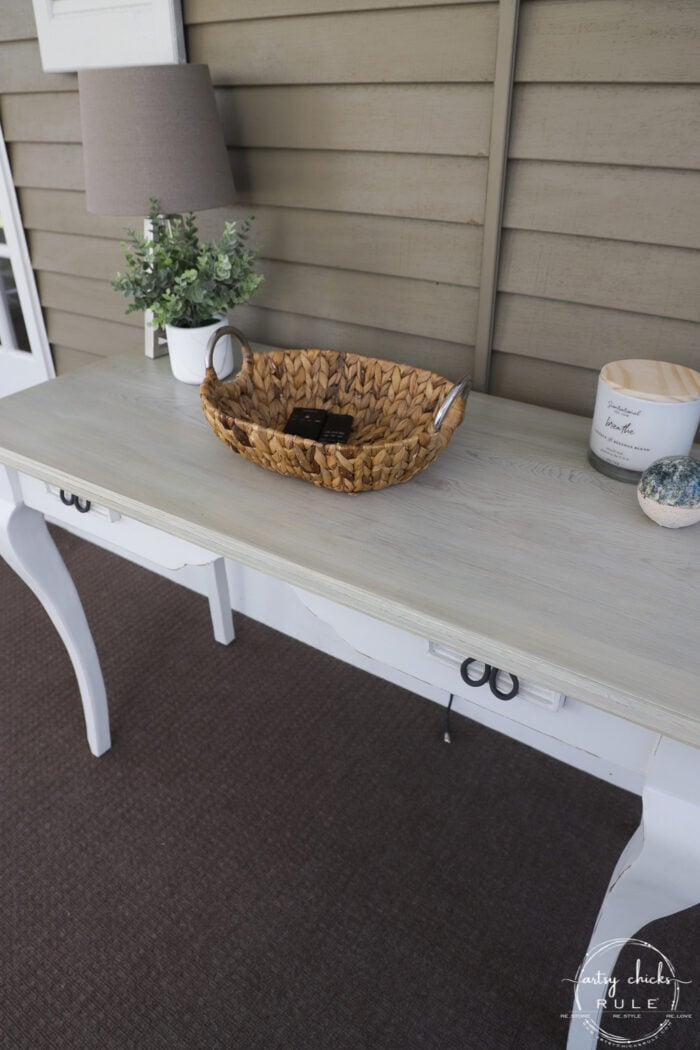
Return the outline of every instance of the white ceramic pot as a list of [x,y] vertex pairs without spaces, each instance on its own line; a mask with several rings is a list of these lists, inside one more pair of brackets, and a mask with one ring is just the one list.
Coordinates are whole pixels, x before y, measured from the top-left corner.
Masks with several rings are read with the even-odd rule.
[[[205,357],[209,338],[215,330],[228,322],[223,316],[212,324],[196,328],[181,328],[166,324],[165,329],[172,372],[175,378],[189,384],[200,384],[204,378],[205,370]],[[226,378],[234,369],[234,360],[232,344],[229,336],[223,336],[217,343],[214,354],[214,367],[219,378]]]

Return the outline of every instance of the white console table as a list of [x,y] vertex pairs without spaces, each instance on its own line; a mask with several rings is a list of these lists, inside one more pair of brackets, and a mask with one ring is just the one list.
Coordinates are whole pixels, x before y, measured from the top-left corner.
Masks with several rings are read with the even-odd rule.
[[[90,747],[98,755],[110,746],[108,709],[99,663],[77,593],[44,524],[60,490],[90,500],[125,550],[148,546],[163,565],[208,564],[212,571],[211,605],[221,641],[232,638],[222,559],[230,559],[302,589],[306,604],[329,619],[357,648],[437,687],[467,696],[457,670],[462,657],[473,656],[569,698],[599,721],[599,734],[643,734],[647,758],[640,767],[645,814],[610,883],[590,945],[631,936],[645,923],[700,901],[700,529],[664,530],[651,523],[638,509],[633,488],[597,474],[586,462],[588,421],[474,393],[453,442],[435,465],[406,485],[350,498],[261,471],[220,445],[201,415],[197,390],[173,381],[167,362],[132,357],[110,360],[2,400],[0,410],[0,552],[40,598],[65,642],[76,670]],[[596,990],[579,986],[580,1016],[571,1019],[569,1048],[579,1050],[596,1045]],[[379,621],[387,632],[379,647],[365,625]],[[423,640],[420,654],[410,639]]]

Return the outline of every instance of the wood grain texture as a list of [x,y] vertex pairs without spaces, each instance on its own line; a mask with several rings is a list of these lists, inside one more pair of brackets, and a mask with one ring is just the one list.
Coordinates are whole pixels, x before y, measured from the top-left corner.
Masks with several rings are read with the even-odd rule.
[[516,69],[516,80],[539,82],[547,81],[568,82],[576,81],[664,83],[697,83],[700,79],[700,64],[698,60],[698,41],[700,34],[700,7],[695,0],[668,0],[661,4],[654,0],[530,0],[522,8],[520,40]]
[[510,147],[510,156],[517,158],[637,165],[665,168],[700,168],[700,87],[693,85],[636,85],[558,84],[516,84],[514,91]]
[[504,220],[505,227],[545,231],[689,248],[700,248],[700,171],[676,171],[529,161],[510,161]]
[[617,361],[608,363],[601,371],[601,378],[614,392],[633,397],[649,399],[650,401],[680,404],[700,400],[700,373],[692,369],[680,367],[675,363],[639,359],[634,361]]
[[265,264],[265,282],[255,300],[256,305],[263,307],[407,333],[446,341],[473,344],[478,294],[476,289],[406,279],[270,261]]
[[188,31],[188,52],[190,62],[208,62],[216,85],[327,83],[485,82],[493,79],[497,18],[497,4],[464,4],[449,6],[410,8],[252,21],[191,25]]
[[455,381],[472,372],[473,366],[473,348],[464,344],[355,324],[247,305],[236,308],[231,315],[233,324],[242,329],[251,340],[278,348],[315,347],[352,352],[427,368]]
[[[267,205],[372,214],[394,215],[425,219],[481,224],[483,220],[487,163],[485,159],[443,157],[402,154],[372,154],[317,151],[252,150],[231,150],[238,201],[247,206]],[[34,147],[46,149],[59,147]],[[65,150],[77,148],[65,146]]]
[[477,156],[488,156],[492,87],[487,84],[382,84],[378,85],[297,85],[225,88],[217,90],[217,100],[227,143],[237,146],[267,148],[348,150]]
[[[237,0],[233,8],[229,0],[184,0],[183,11],[186,26],[200,23],[296,16],[310,14],[342,13],[354,10],[368,10],[368,0]],[[372,9],[444,6],[446,0],[372,0]],[[460,0],[467,3],[480,3],[484,0]]]
[[700,326],[696,323],[552,300],[500,293],[498,301],[493,347],[506,353],[538,358],[573,366],[584,364],[597,372],[608,360],[646,358],[672,361],[688,367],[700,368]]
[[[101,504],[459,652],[476,654],[489,662],[658,731],[700,746],[700,715],[697,704],[700,652],[696,643],[700,596],[696,536],[690,528],[671,536],[640,514],[633,489],[597,473],[585,463],[589,421],[482,395],[472,395],[463,424],[437,463],[409,484],[349,499],[267,473],[231,454],[213,435],[202,418],[197,390],[172,380],[167,361],[150,362],[135,355],[77,372],[3,400],[0,406],[0,461],[82,494]],[[287,527],[278,527],[281,507]]]
[[499,290],[542,298],[548,298],[693,321],[700,319],[700,301],[696,292],[700,286],[700,253],[687,250],[545,233],[508,230],[504,233]]

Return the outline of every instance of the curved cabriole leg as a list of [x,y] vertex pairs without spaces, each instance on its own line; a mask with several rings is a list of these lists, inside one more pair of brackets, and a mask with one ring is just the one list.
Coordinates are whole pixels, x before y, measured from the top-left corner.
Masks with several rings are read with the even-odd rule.
[[0,553],[7,563],[29,587],[40,601],[56,628],[67,650],[77,677],[83,708],[89,746],[94,755],[99,756],[111,747],[107,699],[99,661],[79,596],[68,571],[49,533],[42,514],[23,505],[16,476],[13,471],[0,467]]
[[[607,942],[620,942],[616,951],[605,951],[605,971],[611,977],[614,964],[625,942],[650,922],[700,903],[700,750],[667,738],[661,738],[643,792],[643,816],[641,825],[623,852],[613,874],[588,947],[588,953]],[[598,1043],[598,1026],[602,1012],[599,1002],[606,990],[594,984],[578,982],[566,1050],[595,1050]]]

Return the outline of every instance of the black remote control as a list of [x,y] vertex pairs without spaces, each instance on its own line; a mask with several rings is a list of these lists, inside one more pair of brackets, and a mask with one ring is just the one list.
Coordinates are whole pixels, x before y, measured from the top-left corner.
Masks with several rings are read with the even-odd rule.
[[346,414],[328,413],[325,423],[318,438],[319,442],[325,444],[342,444],[346,443],[350,435],[353,424],[353,416]]
[[293,410],[284,428],[284,433],[291,434],[314,440],[318,440],[328,416],[325,410],[301,407],[293,408]]

